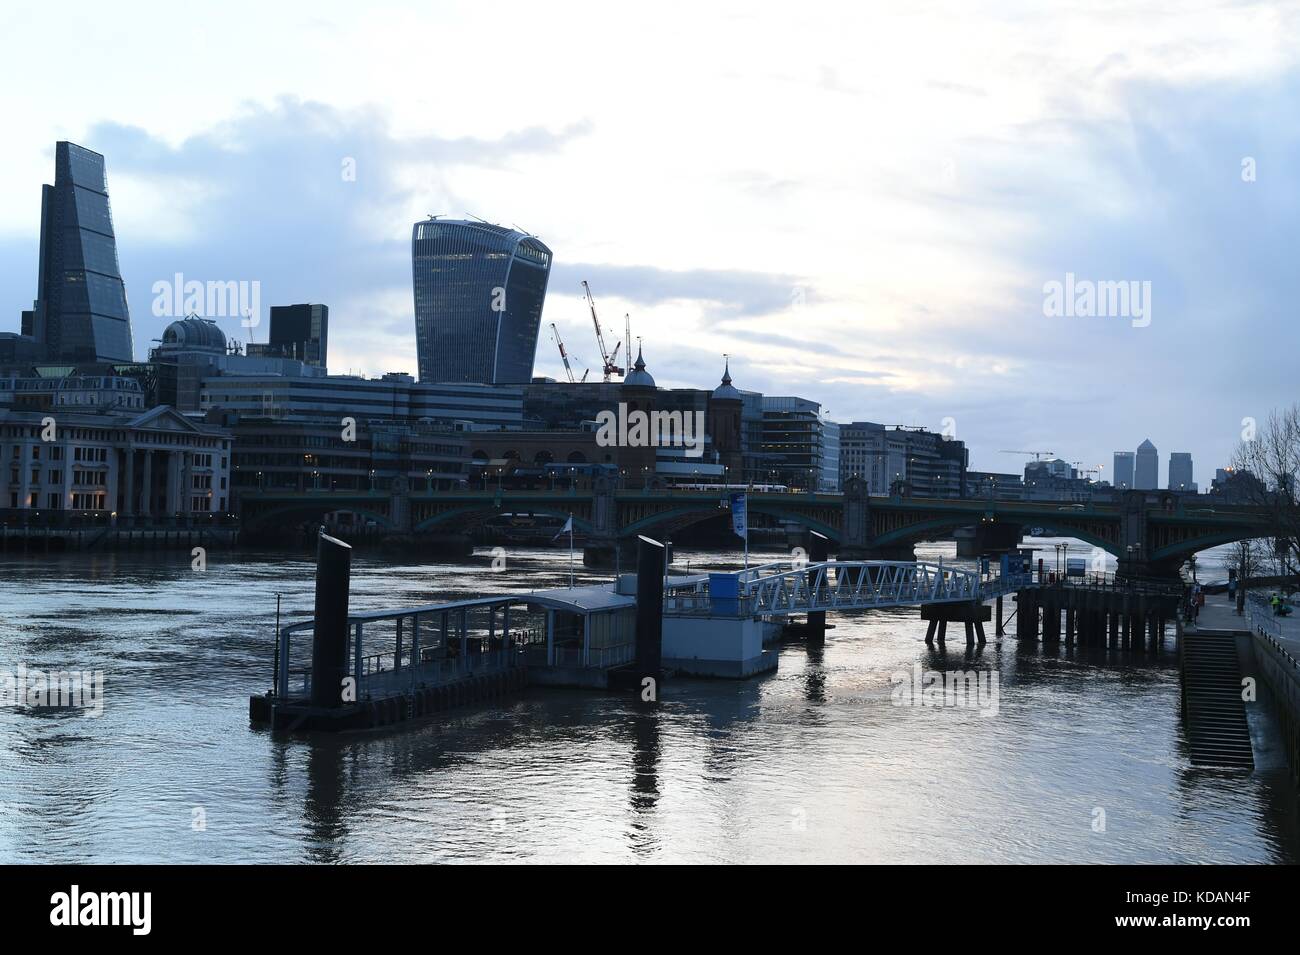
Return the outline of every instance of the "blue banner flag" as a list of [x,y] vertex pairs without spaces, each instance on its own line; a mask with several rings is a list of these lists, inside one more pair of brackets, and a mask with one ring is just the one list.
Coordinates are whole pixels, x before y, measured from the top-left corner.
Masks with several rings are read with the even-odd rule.
[[730,507],[732,518],[733,533],[747,540],[747,501],[745,493],[732,493],[730,497]]

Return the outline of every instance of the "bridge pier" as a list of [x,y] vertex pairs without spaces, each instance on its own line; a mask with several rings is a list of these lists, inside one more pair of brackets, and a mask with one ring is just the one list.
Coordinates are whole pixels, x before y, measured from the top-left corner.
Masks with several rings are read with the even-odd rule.
[[635,571],[637,559],[636,539],[588,539],[583,548],[582,558],[584,566],[600,569],[617,569],[621,572],[627,573]]
[[1014,552],[1020,545],[1022,534],[1021,525],[998,522],[975,525],[970,536],[957,537],[957,557],[976,557]]
[[873,560],[911,562],[915,562],[917,558],[912,543],[902,544],[874,545],[862,546],[841,545],[837,553],[837,559],[844,561]]
[[1017,591],[1016,600],[1017,604],[1016,621],[1017,639],[1025,643],[1033,643],[1038,641],[1038,606],[1035,592],[1028,590]]
[[968,647],[975,647],[977,631],[979,645],[984,645],[983,621],[991,619],[993,609],[981,603],[972,602],[968,603],[946,603],[921,605],[921,619],[928,621],[926,643],[932,645],[936,638],[941,646],[945,644],[947,623],[963,623]]
[[1054,595],[1046,594],[1040,602],[1042,608],[1041,633],[1043,643],[1055,645],[1059,643],[1061,635],[1061,620],[1062,608],[1060,603]]
[[[806,640],[809,645],[821,645],[825,644],[826,620],[826,611],[816,611],[806,614]],[[811,529],[808,533],[808,557],[810,565],[827,561],[829,538]],[[810,593],[815,584],[816,571],[808,571],[808,582]]]

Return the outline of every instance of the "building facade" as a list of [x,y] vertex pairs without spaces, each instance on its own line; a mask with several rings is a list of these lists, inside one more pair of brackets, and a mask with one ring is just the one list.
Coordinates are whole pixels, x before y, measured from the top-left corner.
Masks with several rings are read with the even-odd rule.
[[1143,441],[1137,450],[1135,458],[1134,488],[1140,490],[1154,490],[1159,488],[1159,468],[1158,451],[1152,442],[1148,439]]
[[229,507],[230,435],[223,429],[191,420],[164,406],[133,414],[100,406],[99,410],[20,410],[14,407],[0,408],[0,502],[15,512],[93,514],[122,521],[147,523],[223,515]]
[[416,423],[442,422],[466,431],[522,428],[522,388],[468,384],[419,384],[407,374],[392,373],[373,379],[349,376],[294,377],[275,374],[214,374],[202,380],[199,404],[204,413],[217,410],[282,421],[330,421],[336,426],[347,416],[360,422],[369,420]]
[[1172,452],[1169,459],[1167,488],[1173,491],[1197,493],[1197,486],[1194,480],[1194,468],[1191,454],[1186,452]]
[[1112,484],[1118,490],[1129,490],[1134,488],[1135,456],[1133,452],[1127,451],[1116,451],[1113,457],[1113,467],[1114,465]]
[[551,250],[536,238],[519,231],[476,221],[432,219],[414,224],[412,235],[413,286],[419,381],[521,384],[531,381],[544,300],[551,263]]
[[269,341],[265,343],[249,343],[245,348],[249,357],[273,357],[299,360],[312,367],[323,369],[327,368],[328,328],[329,309],[323,304],[299,304],[287,306],[271,306],[270,311]]
[[834,422],[822,421],[822,463],[819,484],[819,491],[830,493],[837,493],[841,490],[840,475],[840,425]]
[[963,442],[922,428],[889,427],[875,422],[854,422],[839,425],[839,462],[840,486],[855,477],[866,481],[869,495],[888,496],[896,485],[904,484],[913,495],[931,497],[961,497],[966,491],[966,477],[969,455]]
[[1024,483],[1021,475],[1012,473],[975,471],[968,471],[966,477],[966,497],[1000,501],[1022,500],[1024,496]]
[[762,396],[762,437],[761,454],[763,473],[757,483],[785,486],[793,490],[816,491],[821,483],[824,452],[820,403],[811,400],[792,396]]
[[125,290],[119,266],[102,155],[69,142],[57,142],[55,184],[43,186],[39,257],[38,290],[31,320],[32,336],[47,360],[67,363],[133,361],[132,334]]

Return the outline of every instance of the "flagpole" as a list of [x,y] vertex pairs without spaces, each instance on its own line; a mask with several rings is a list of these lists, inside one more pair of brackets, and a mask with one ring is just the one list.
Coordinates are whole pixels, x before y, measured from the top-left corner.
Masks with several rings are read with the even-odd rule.
[[744,567],[747,572],[748,569],[748,534],[747,511],[747,502],[746,505],[746,516],[744,544]]

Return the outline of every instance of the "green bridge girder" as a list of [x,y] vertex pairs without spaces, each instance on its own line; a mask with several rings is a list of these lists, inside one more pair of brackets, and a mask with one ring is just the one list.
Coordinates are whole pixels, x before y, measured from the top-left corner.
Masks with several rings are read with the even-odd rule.
[[[906,547],[922,540],[945,538],[958,528],[1009,524],[1024,533],[1033,528],[1087,542],[1123,560],[1136,543],[1144,563],[1178,563],[1197,551],[1238,540],[1274,536],[1264,512],[1246,506],[1184,507],[1180,505],[1087,504],[886,497],[847,494],[750,493],[749,510],[825,534],[838,549]],[[648,533],[664,534],[725,513],[725,499],[717,492],[599,489],[542,491],[482,490],[423,491],[244,491],[239,498],[241,516],[248,529],[315,520],[332,511],[351,511],[395,533],[464,532],[502,513],[525,512],[565,519],[572,514],[575,528],[582,536],[613,542]],[[846,509],[865,516],[858,527],[844,527]]]

